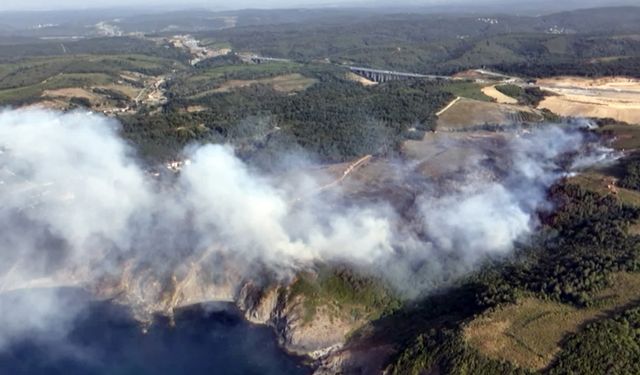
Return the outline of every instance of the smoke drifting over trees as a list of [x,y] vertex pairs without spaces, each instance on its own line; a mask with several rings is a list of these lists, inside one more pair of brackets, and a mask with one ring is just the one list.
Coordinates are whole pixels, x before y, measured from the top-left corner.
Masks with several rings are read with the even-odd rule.
[[[574,125],[544,125],[508,140],[502,151],[512,164],[502,176],[479,161],[465,166],[456,188],[443,192],[427,182],[416,200],[417,223],[406,224],[390,203],[342,205],[339,194],[305,194],[318,189],[318,184],[309,174],[295,173],[290,177],[261,175],[235,156],[231,146],[211,145],[193,146],[185,151],[190,161],[179,174],[166,179],[154,177],[137,163],[130,148],[118,136],[118,123],[101,116],[78,112],[65,114],[40,110],[8,110],[0,113],[0,292],[29,287],[75,284],[90,289],[106,278],[119,278],[130,264],[161,279],[182,273],[194,259],[205,259],[212,284],[254,279],[256,274],[267,275],[273,281],[286,281],[298,272],[323,262],[347,263],[379,274],[408,297],[413,297],[467,273],[488,257],[506,255],[517,241],[526,239],[537,227],[536,212],[548,208],[546,190],[570,171],[565,160],[596,160],[608,153],[607,149],[586,147],[588,137]],[[49,296],[12,305],[12,313],[0,315],[0,331],[0,346],[20,334],[45,329],[41,322],[19,322],[20,310],[37,308],[43,314],[61,317],[74,313]],[[410,166],[399,165],[399,169],[410,171]]]

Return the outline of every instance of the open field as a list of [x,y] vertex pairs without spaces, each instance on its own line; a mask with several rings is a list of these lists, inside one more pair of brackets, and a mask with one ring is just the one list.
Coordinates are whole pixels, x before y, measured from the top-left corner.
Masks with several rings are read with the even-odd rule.
[[603,173],[595,172],[585,172],[571,178],[570,181],[579,185],[587,189],[602,195],[613,195],[621,202],[633,206],[640,207],[640,192],[634,190],[622,188],[616,185],[616,178]]
[[43,97],[54,98],[70,99],[74,97],[80,98],[84,98],[93,102],[98,100],[98,96],[86,89],[77,87],[67,88],[51,90],[45,90],[43,93]]
[[543,90],[549,91],[557,95],[547,97],[539,104],[539,108],[545,108],[557,114],[564,116],[611,118],[633,124],[640,124],[640,80],[622,77],[615,77],[592,79],[569,77],[559,77],[557,78],[539,80],[538,83]]
[[[87,55],[65,56],[46,58],[33,58],[14,63],[0,64],[0,105],[17,105],[30,104],[53,99],[58,101],[62,110],[69,106],[59,99],[84,98],[96,104],[111,106],[113,101],[108,98],[108,92],[122,99],[135,99],[150,79],[150,75],[180,67],[176,61],[155,57],[131,54],[132,55]],[[102,90],[104,94],[97,94],[94,89]]]
[[530,369],[542,369],[548,366],[559,351],[561,342],[567,334],[578,331],[582,325],[592,320],[602,318],[640,299],[640,274],[618,273],[612,276],[610,287],[601,290],[597,295],[596,302],[593,307],[580,309],[567,305],[535,298],[524,298],[517,303],[496,309],[473,320],[464,329],[464,335],[467,342],[490,358],[509,361],[518,366]]
[[480,81],[489,82],[498,82],[508,77],[497,74],[493,74],[492,72],[486,71],[479,69],[472,69],[468,70],[465,70],[457,73],[452,76],[457,79]]
[[436,178],[459,173],[462,169],[491,155],[495,154],[495,150],[500,148],[513,133],[499,133],[487,131],[472,131],[474,132],[432,133],[427,133],[421,141],[409,140],[404,142],[402,149],[403,154],[408,158],[417,162],[415,169],[425,176]]
[[259,76],[280,75],[290,73],[300,65],[292,62],[273,62],[266,64],[250,64],[230,65],[220,66],[204,70],[195,75],[189,77],[188,82],[191,83],[197,83],[210,80],[224,78],[228,76],[233,76],[233,78],[242,79],[246,76]]
[[448,110],[440,114],[438,121],[438,129],[443,130],[462,130],[483,125],[510,125],[518,122],[527,121],[542,121],[542,116],[534,110],[525,106],[487,102],[463,98],[451,106]]
[[448,82],[442,87],[443,91],[449,92],[453,95],[459,97],[471,99],[481,101],[492,102],[493,98],[485,94],[482,90],[483,86],[474,82],[463,80],[453,80]]
[[491,86],[483,87],[482,91],[484,94],[496,100],[498,103],[503,104],[518,104],[518,103],[517,99],[513,98],[502,93],[496,89],[495,85]]
[[627,151],[636,150],[640,149],[640,127],[633,125],[616,124],[614,125],[607,125],[599,129],[598,131],[611,137],[613,137],[612,147],[618,150]]
[[92,105],[109,106],[113,104],[107,96],[96,93],[94,89],[100,89],[123,95],[131,100],[138,93],[140,89],[120,80],[116,77],[102,73],[62,73],[54,76],[36,84],[13,89],[0,90],[0,104],[35,103],[46,101],[59,104],[52,107],[63,109],[68,107],[70,98],[82,98],[88,100]]
[[297,73],[293,73],[274,77],[251,80],[230,80],[226,81],[217,88],[213,90],[201,93],[193,97],[198,97],[212,93],[223,93],[231,91],[235,89],[247,87],[258,84],[271,86],[274,90],[287,93],[301,91],[305,90],[316,82],[316,79],[309,78]]
[[172,60],[151,56],[132,54],[125,55],[74,55],[44,58],[32,58],[14,63],[0,64],[0,88],[15,88],[40,83],[60,74],[83,73],[99,73],[113,75],[119,75],[125,71],[149,74],[158,74],[167,70],[182,67],[179,63]]

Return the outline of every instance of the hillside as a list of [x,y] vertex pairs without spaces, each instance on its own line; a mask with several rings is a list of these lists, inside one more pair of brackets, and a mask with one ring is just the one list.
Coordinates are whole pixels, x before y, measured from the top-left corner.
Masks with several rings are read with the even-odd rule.
[[0,252],[0,293],[40,287],[79,287],[102,299],[127,306],[146,332],[158,315],[171,322],[182,309],[213,301],[234,304],[247,321],[272,327],[280,347],[302,356],[315,374],[539,374],[638,373],[640,278],[640,7],[610,7],[542,14],[450,12],[343,9],[139,12],[0,14],[0,109],[0,179],[0,242],[13,252]]

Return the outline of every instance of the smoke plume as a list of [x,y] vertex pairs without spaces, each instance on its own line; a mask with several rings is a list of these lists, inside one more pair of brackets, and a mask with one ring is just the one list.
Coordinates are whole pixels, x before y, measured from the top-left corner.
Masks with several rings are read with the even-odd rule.
[[[503,165],[497,168],[481,158],[463,162],[455,182],[427,179],[419,186],[411,215],[399,211],[384,199],[346,204],[345,193],[336,188],[325,194],[317,178],[301,170],[286,176],[263,175],[238,158],[230,146],[214,145],[194,146],[184,151],[189,161],[176,176],[158,177],[137,163],[132,149],[118,136],[118,122],[98,115],[83,113],[62,113],[40,110],[6,110],[0,114],[0,293],[22,288],[74,285],[92,288],[108,279],[126,279],[128,274],[138,272],[153,281],[139,291],[137,303],[153,305],[163,292],[163,279],[186,279],[195,263],[200,269],[199,282],[234,286],[243,280],[264,277],[280,282],[321,262],[341,262],[374,271],[410,297],[468,272],[486,257],[507,255],[515,241],[523,240],[537,228],[536,211],[549,208],[544,192],[572,169],[559,161],[570,154],[575,167],[585,167],[599,160],[609,150],[585,147],[589,138],[574,125],[545,125],[510,136],[500,151]],[[38,309],[40,318],[49,313],[63,322],[66,306],[57,305],[53,297],[13,304],[12,313],[0,316],[0,326],[13,329],[0,329],[0,347],[21,332],[41,329],[39,321],[18,322],[20,309]],[[398,163],[399,175],[416,174],[410,163]]]

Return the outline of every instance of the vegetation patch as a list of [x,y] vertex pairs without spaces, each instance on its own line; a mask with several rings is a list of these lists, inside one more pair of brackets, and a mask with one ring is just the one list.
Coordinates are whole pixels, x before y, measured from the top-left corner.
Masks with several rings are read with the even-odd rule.
[[507,95],[500,91],[496,89],[496,86],[487,86],[482,89],[483,93],[493,98],[497,102],[503,104],[518,104],[517,99]]
[[528,122],[538,122],[544,119],[541,114],[527,107],[512,105],[486,102],[463,98],[455,103],[446,111],[439,116],[438,121],[438,128],[445,130],[462,130],[494,125],[511,125],[515,123]]
[[[2,64],[0,70],[0,105],[20,105],[34,103],[40,101],[43,95],[49,97],[53,96],[68,97],[64,92],[51,92],[62,89],[88,89],[99,88],[112,92],[118,92],[126,94],[119,101],[132,99],[144,85],[143,78],[148,74],[159,74],[180,66],[177,62],[153,56],[131,55],[110,56],[90,55],[69,56],[45,58],[32,58],[13,63]],[[61,102],[63,108],[66,106]]]
[[635,169],[638,162],[632,162],[623,167],[625,175],[621,180],[617,181],[617,178],[608,174],[597,172],[585,172],[571,178],[571,182],[577,184],[590,191],[592,191],[604,196],[610,196],[615,198],[622,203],[631,206],[640,207],[640,186],[636,184],[636,175]]
[[488,102],[492,102],[494,99],[482,92],[482,85],[469,81],[459,80],[461,81],[449,81],[443,84],[442,91],[451,93],[453,96]]
[[400,305],[400,301],[384,283],[372,277],[358,274],[354,271],[342,267],[338,268],[323,268],[316,274],[301,274],[296,281],[290,287],[288,297],[290,301],[300,298],[304,311],[303,323],[310,323],[314,318],[317,311],[320,307],[326,307],[332,310],[334,314],[347,315],[353,320],[372,320],[397,309]]
[[530,106],[537,107],[540,102],[547,96],[552,94],[548,92],[543,91],[538,87],[533,86],[529,87],[522,87],[517,85],[511,84],[504,84],[495,86],[496,90],[502,93],[507,96],[516,99],[518,104]]
[[223,93],[231,91],[235,89],[244,88],[254,85],[266,85],[272,87],[275,91],[287,93],[302,91],[306,89],[317,82],[315,79],[309,78],[297,73],[289,74],[266,78],[251,80],[229,80],[222,83],[218,88],[208,91],[203,92],[193,96],[192,98],[197,98],[212,94],[213,93]]
[[188,82],[196,82],[214,79],[253,79],[280,75],[294,72],[300,65],[293,62],[271,62],[263,64],[239,64],[216,66],[209,68],[202,69],[189,78]]
[[635,307],[609,318],[589,324],[579,333],[571,336],[563,345],[563,350],[554,362],[553,368],[548,373],[552,375],[569,374],[640,374],[640,308]]
[[597,130],[600,133],[613,139],[611,144],[615,149],[623,151],[631,151],[640,149],[640,126],[630,125],[614,121],[611,123],[603,125]]
[[539,370],[548,366],[559,351],[563,339],[570,333],[576,332],[585,323],[598,318],[602,318],[640,299],[640,274],[618,273],[611,276],[610,285],[595,294],[593,306],[586,308],[578,308],[568,305],[536,298],[523,298],[515,304],[498,308],[475,319],[464,328],[464,336],[468,343],[489,357],[500,360],[506,360],[520,367]]

